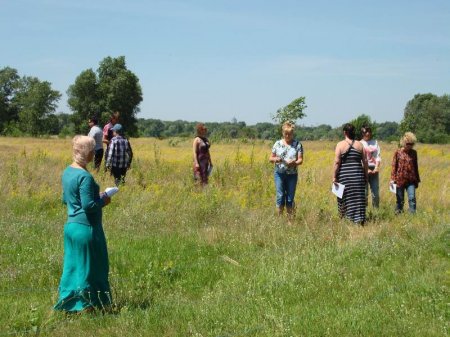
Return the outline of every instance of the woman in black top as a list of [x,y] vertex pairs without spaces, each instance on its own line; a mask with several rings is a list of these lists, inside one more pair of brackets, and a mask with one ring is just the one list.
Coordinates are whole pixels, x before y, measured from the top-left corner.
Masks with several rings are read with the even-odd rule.
[[333,183],[339,183],[345,185],[342,198],[337,198],[339,213],[341,217],[345,217],[355,223],[363,225],[366,219],[366,199],[365,190],[367,179],[367,161],[363,153],[364,150],[361,142],[355,140],[355,127],[351,124],[346,124],[343,129],[344,139],[336,145],[335,158],[333,173]]

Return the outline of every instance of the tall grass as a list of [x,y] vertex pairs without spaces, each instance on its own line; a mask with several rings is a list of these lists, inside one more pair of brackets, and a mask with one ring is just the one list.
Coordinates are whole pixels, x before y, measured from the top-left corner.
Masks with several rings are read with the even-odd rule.
[[[418,214],[394,216],[395,196],[388,191],[391,158],[396,147],[391,144],[382,144],[383,164],[381,175],[381,206],[379,210],[368,209],[369,221],[366,227],[357,227],[338,218],[336,202],[330,191],[334,144],[329,142],[304,142],[305,162],[301,168],[296,198],[297,216],[291,225],[274,215],[273,167],[267,161],[272,144],[263,141],[214,144],[211,150],[215,167],[209,186],[203,190],[193,185],[191,165],[191,140],[131,139],[136,159],[127,177],[127,183],[104,211],[104,226],[107,237],[111,268],[110,277],[116,309],[115,314],[67,316],[53,312],[62,265],[62,234],[66,211],[61,202],[60,172],[71,162],[71,140],[45,140],[26,138],[0,138],[0,231],[0,334],[71,336],[210,336],[441,336],[448,333],[448,297],[449,181],[450,147],[439,145],[417,145],[422,183],[417,191]],[[101,171],[94,176],[103,189],[112,185],[113,179]]]

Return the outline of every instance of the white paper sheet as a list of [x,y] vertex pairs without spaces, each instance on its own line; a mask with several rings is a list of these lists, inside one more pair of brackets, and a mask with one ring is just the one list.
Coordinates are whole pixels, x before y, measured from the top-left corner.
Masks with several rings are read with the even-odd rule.
[[389,184],[389,191],[395,194],[396,194],[397,185],[395,184]]
[[338,183],[332,183],[332,185],[331,189],[332,193],[336,195],[338,198],[342,198],[345,187],[345,185]]
[[104,193],[109,197],[111,197],[116,194],[119,190],[118,187],[110,187],[106,188]]

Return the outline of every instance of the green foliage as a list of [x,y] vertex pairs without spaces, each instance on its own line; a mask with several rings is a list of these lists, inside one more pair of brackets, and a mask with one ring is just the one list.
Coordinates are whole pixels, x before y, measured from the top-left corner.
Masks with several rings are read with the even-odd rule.
[[305,97],[300,97],[295,99],[285,107],[278,109],[276,113],[271,117],[275,122],[281,125],[285,123],[285,122],[289,122],[296,125],[297,120],[301,119],[307,115],[302,111],[307,108],[305,101]]
[[82,72],[76,79],[74,84],[70,86],[67,92],[68,98],[68,104],[74,113],[71,115],[71,120],[74,124],[75,133],[86,133],[88,129],[87,121],[89,117],[94,116],[100,117],[102,111],[100,105],[100,95],[98,87],[97,78],[96,74],[91,68]]
[[408,102],[404,111],[404,117],[400,125],[400,130],[402,134],[405,132],[410,131],[416,134],[418,141],[426,143],[450,143],[450,95],[444,95],[440,97],[430,93],[427,94],[416,94],[413,99]]
[[23,135],[23,133],[20,128],[20,123],[17,121],[10,121],[6,123],[5,123],[3,127],[3,134],[7,136],[16,137],[24,136]]
[[165,127],[163,122],[161,120],[155,119],[138,119],[138,124],[137,124],[140,136],[151,137],[157,137],[157,138],[161,137]]
[[40,81],[39,78],[26,76],[20,78],[16,70],[8,67],[0,69],[0,132],[11,135],[18,135],[19,132],[35,136],[57,132],[57,125],[55,118],[54,112],[61,95],[58,91],[52,89],[50,83],[46,81]]
[[111,112],[120,111],[120,116],[119,121],[125,128],[127,135],[136,137],[138,133],[136,115],[139,111],[139,105],[142,100],[142,91],[137,77],[134,73],[127,69],[124,55],[116,58],[106,57],[100,63],[96,73],[91,69],[85,70],[77,77],[74,84],[70,86],[67,93],[69,98],[68,103],[73,113],[73,120],[76,132],[83,133],[87,132],[87,119],[93,115],[97,116],[103,124],[107,124]]
[[[242,139],[258,139],[273,140],[279,137],[280,129],[278,125],[271,123],[258,123],[254,125],[247,125],[243,122],[225,122],[219,123],[215,122],[213,123],[207,123],[210,138],[216,141],[221,140],[241,138]],[[179,120],[175,121],[163,121],[156,119],[145,119],[141,118],[137,120],[137,125],[139,132],[139,136],[146,137],[166,138],[167,137],[191,137],[195,135],[195,127],[198,122],[191,122]],[[324,124],[317,126],[297,126],[296,135],[300,140],[339,140],[342,132],[341,127],[333,128],[329,125]],[[398,124],[394,122],[377,123],[371,122],[372,128],[377,131],[377,139],[382,140],[396,140],[399,138],[398,131]]]
[[256,138],[263,139],[275,139],[277,134],[277,128],[274,124],[268,123],[257,123],[254,127],[256,135],[257,135]]
[[57,106],[57,101],[60,99],[61,95],[58,91],[52,90],[50,83],[46,81],[42,82],[38,79],[34,77],[24,77],[21,81],[20,89],[15,98],[19,109],[19,119],[21,130],[26,133],[34,136],[44,134],[48,134],[55,125],[49,119],[52,112],[54,112]]
[[73,122],[73,114],[60,113],[56,115],[58,122],[58,133],[57,131],[58,136],[62,138],[74,136],[76,134],[75,129],[75,125]]
[[336,140],[340,138],[341,134],[341,128],[333,128],[329,125],[322,124],[316,127],[301,126],[296,129],[296,133],[299,138],[303,140]]
[[375,125],[372,121],[370,117],[364,114],[363,114],[350,121],[350,123],[354,125],[355,129],[355,135],[357,140],[361,140],[362,136],[361,131],[362,127],[370,127],[372,130],[372,136],[373,138],[377,138],[377,133]]
[[17,70],[9,67],[4,67],[6,68],[0,69],[0,132],[2,132],[7,124],[18,119],[18,110],[17,105],[13,102],[19,88],[20,82],[20,78],[17,72]]
[[396,140],[400,139],[399,124],[395,122],[385,122],[377,124],[376,123],[377,137],[379,139],[390,141],[398,141]]

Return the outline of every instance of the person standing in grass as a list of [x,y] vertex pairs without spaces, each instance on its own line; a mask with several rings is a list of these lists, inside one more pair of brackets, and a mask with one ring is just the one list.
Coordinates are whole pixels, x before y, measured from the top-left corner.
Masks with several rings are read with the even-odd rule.
[[125,183],[125,178],[127,171],[130,167],[132,162],[133,156],[131,145],[128,139],[124,137],[123,129],[122,125],[117,123],[112,128],[113,133],[113,137],[109,145],[108,150],[106,162],[106,166],[111,172],[115,179],[116,186]]
[[102,130],[98,125],[98,120],[96,117],[93,117],[89,118],[88,123],[90,127],[90,132],[89,130],[88,136],[94,138],[95,142],[94,166],[97,172],[100,168],[103,156],[104,151],[103,148],[103,134]]
[[381,163],[381,152],[380,147],[376,139],[372,139],[372,129],[368,126],[363,126],[361,129],[361,135],[362,139],[361,142],[364,148],[364,152],[368,165],[368,183],[366,186],[366,201],[368,198],[368,191],[370,186],[372,201],[372,205],[375,209],[379,207],[379,170]]
[[342,198],[337,198],[339,213],[340,217],[345,217],[353,222],[357,224],[364,225],[366,218],[366,188],[368,171],[366,158],[364,155],[364,149],[362,143],[355,140],[355,127],[351,124],[345,124],[343,128],[344,140],[338,143],[335,150],[335,158],[333,172],[333,184],[339,183],[345,185]]
[[395,210],[396,214],[403,212],[404,199],[405,189],[408,196],[409,212],[413,214],[416,212],[416,199],[415,192],[421,180],[419,174],[417,153],[413,148],[416,142],[416,136],[410,132],[406,132],[400,140],[400,149],[396,150],[393,157],[390,184],[396,184],[396,208]]
[[99,186],[87,169],[87,164],[92,161],[94,157],[95,143],[94,139],[88,136],[75,136],[73,140],[73,163],[65,169],[62,176],[63,200],[67,207],[68,218],[64,228],[64,254],[63,269],[59,287],[59,297],[54,309],[69,312],[78,312],[97,308],[104,310],[112,303],[109,281],[108,282],[109,265],[106,241],[102,225],[102,208],[110,203],[110,199],[107,195],[100,193]]
[[207,133],[207,129],[203,123],[199,123],[196,127],[197,134],[193,142],[193,166],[194,180],[198,182],[203,186],[208,185],[208,177],[213,165],[212,164],[210,153],[210,142],[206,137]]
[[274,176],[276,191],[276,205],[278,215],[282,215],[285,207],[290,220],[293,217],[295,204],[294,200],[298,178],[298,169],[297,167],[303,163],[303,149],[302,145],[299,141],[294,139],[294,125],[290,123],[284,123],[282,127],[282,139],[275,142],[272,148],[272,152],[269,158],[269,161],[275,164]]

